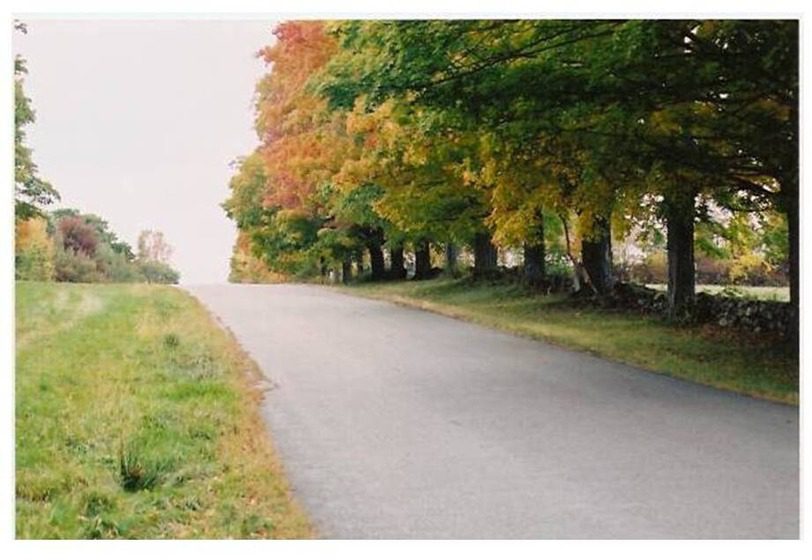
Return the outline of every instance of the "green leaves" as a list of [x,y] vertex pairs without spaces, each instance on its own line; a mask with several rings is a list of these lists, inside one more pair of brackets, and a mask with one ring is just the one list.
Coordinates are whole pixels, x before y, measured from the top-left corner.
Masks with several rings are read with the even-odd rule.
[[[26,146],[25,127],[35,122],[35,114],[31,105],[31,101],[25,94],[23,88],[23,77],[27,72],[25,61],[20,56],[16,56],[14,62],[15,84],[14,82],[15,102],[15,167],[14,171],[15,183],[15,222],[24,221],[34,217],[42,215],[41,208],[59,199],[59,194],[51,184],[39,177],[39,171],[33,160],[31,149]],[[14,27],[25,32],[24,24],[17,22]]]
[[[797,201],[797,165],[798,25],[796,21],[676,20],[465,20],[289,22],[277,28],[278,44],[262,52],[275,67],[258,85],[257,123],[263,142],[253,170],[240,170],[226,211],[270,258],[333,259],[353,242],[362,247],[366,227],[392,238],[464,243],[487,228],[501,244],[514,246],[533,240],[536,221],[548,214],[576,216],[580,234],[588,237],[596,221],[611,221],[616,231],[661,228],[662,201],[698,197],[712,206],[739,213],[791,208]],[[299,211],[319,233],[298,236],[293,222],[264,214],[273,208]],[[714,222],[714,215],[698,212],[697,219]]]

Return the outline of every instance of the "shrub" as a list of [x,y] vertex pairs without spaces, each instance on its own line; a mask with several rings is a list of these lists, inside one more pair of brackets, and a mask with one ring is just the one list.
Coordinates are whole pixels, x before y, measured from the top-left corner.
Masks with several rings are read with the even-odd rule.
[[82,253],[78,253],[71,249],[66,249],[57,247],[55,254],[55,280],[62,282],[99,282],[103,280],[97,269],[96,261],[92,258]]
[[111,246],[105,243],[98,246],[95,261],[96,259],[97,268],[106,281],[119,283],[124,282],[143,282],[144,279],[138,267],[133,261],[129,260],[126,254],[117,251]]
[[88,256],[94,256],[99,242],[98,234],[95,228],[91,225],[81,216],[68,216],[63,218],[58,222],[57,229],[64,248]]
[[695,259],[696,275],[696,282],[699,284],[712,284],[716,285],[729,283],[730,273],[730,261],[726,259],[717,258],[701,255],[697,255]]
[[179,282],[180,274],[168,265],[157,261],[139,261],[138,268],[145,281],[149,283],[176,284]]
[[642,262],[636,263],[629,265],[627,273],[629,278],[633,280],[644,284],[659,283],[667,283],[668,273],[667,254],[663,251],[657,251],[646,256]]
[[43,248],[36,247],[16,253],[15,257],[15,280],[48,281],[53,279],[54,272],[53,253]]
[[20,280],[26,280],[47,281],[52,279],[54,275],[54,250],[53,243],[47,232],[47,222],[41,218],[33,218],[15,223],[15,279]]

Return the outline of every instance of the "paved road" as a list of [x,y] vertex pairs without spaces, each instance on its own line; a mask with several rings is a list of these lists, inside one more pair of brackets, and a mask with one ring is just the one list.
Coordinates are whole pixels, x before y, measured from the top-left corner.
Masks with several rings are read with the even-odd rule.
[[269,392],[264,412],[297,496],[327,538],[797,538],[799,531],[798,408],[776,405],[709,389],[421,311],[353,297],[313,286],[233,286],[190,287],[198,298],[231,329],[277,387]]

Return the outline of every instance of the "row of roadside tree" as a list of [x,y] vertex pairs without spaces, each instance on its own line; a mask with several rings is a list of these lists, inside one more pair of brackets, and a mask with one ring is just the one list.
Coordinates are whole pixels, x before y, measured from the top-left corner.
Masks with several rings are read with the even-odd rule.
[[561,264],[570,271],[575,288],[599,295],[611,291],[617,279],[612,240],[660,238],[666,264],[670,311],[690,305],[695,293],[696,251],[706,255],[748,241],[751,252],[772,269],[783,269],[797,310],[798,296],[798,21],[674,20],[467,20],[463,21],[288,21],[275,27],[275,42],[260,53],[271,69],[257,86],[255,124],[261,143],[253,153],[239,160],[225,208],[238,227],[231,279],[272,280],[281,275],[318,275],[337,268],[349,279],[355,262],[365,262],[373,279],[406,277],[404,250],[417,278],[431,276],[432,250],[443,253],[452,272],[462,251],[472,255],[474,275],[488,275],[497,268],[499,250],[519,251],[524,282],[543,287]]

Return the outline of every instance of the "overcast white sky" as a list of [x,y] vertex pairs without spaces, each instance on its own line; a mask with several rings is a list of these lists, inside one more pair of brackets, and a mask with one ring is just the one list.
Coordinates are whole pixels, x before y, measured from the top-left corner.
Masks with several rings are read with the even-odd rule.
[[219,205],[228,196],[229,162],[251,151],[258,142],[252,128],[254,85],[265,69],[254,53],[272,40],[273,21],[145,20],[48,21],[27,19],[28,35],[14,33],[14,51],[27,59],[29,73],[24,85],[36,111],[37,122],[28,129],[29,142],[42,176],[52,182],[63,198],[58,207],[73,207],[105,217],[120,237],[134,245],[140,229],[160,229],[174,248],[173,263],[181,272],[183,283],[225,282],[236,230]]

